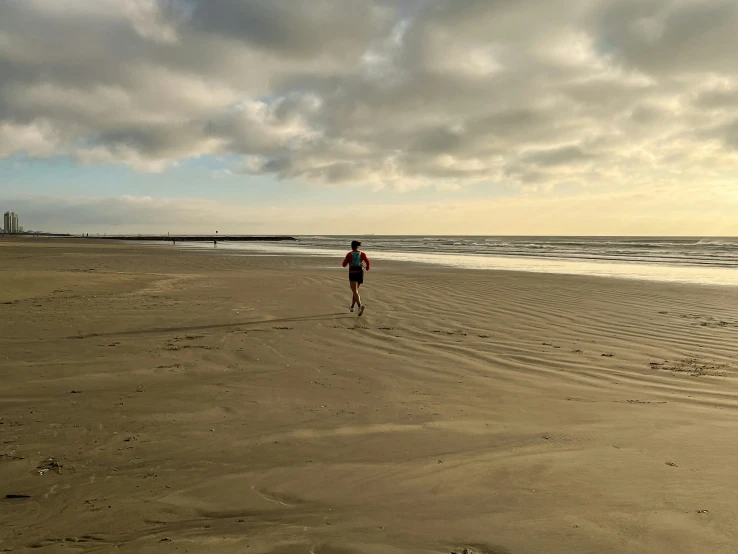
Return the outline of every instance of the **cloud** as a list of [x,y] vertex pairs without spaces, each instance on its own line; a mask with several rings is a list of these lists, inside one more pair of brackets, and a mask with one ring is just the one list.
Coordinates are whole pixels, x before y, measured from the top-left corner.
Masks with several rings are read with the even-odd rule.
[[0,158],[24,152],[34,157],[67,155],[81,164],[125,164],[142,172],[162,172],[185,159],[202,156],[238,155],[243,160],[223,170],[337,185],[358,185],[405,190],[428,186],[449,190],[479,183],[530,190],[625,190],[699,181],[704,188],[717,187],[735,174],[738,143],[738,33],[738,3],[731,0],[565,0],[501,2],[478,0],[323,0],[309,3],[281,0],[9,0],[0,4]]
[[339,2],[296,2],[289,0],[209,0],[196,4],[191,21],[193,28],[208,35],[222,36],[252,46],[269,55],[297,59],[313,58],[328,53],[332,56],[354,59],[362,54],[366,45],[373,37],[373,4],[362,0],[343,0]]
[[25,228],[57,232],[122,234],[127,233],[160,233],[209,234],[214,232],[240,234],[363,234],[368,229],[381,229],[383,234],[457,234],[459,229],[477,235],[521,234],[623,235],[703,235],[736,236],[738,225],[734,215],[738,207],[738,194],[730,182],[709,191],[679,188],[668,185],[659,186],[647,193],[619,191],[601,194],[571,187],[566,184],[521,196],[437,202],[373,204],[368,197],[360,218],[347,218],[342,211],[329,206],[302,204],[287,207],[258,203],[241,204],[202,198],[159,198],[127,195],[107,198],[82,198],[47,196],[0,197],[0,207],[18,213]]
[[124,195],[118,197],[96,198],[89,199],[51,196],[25,196],[3,199],[3,204],[20,215],[25,226],[33,229],[60,232],[105,232],[109,233],[166,232],[172,230],[182,233],[215,232],[215,226],[239,226],[242,233],[253,232],[268,219],[269,209],[256,209],[245,206],[234,206],[206,199],[171,199]]
[[18,124],[10,122],[0,122],[0,158],[6,157],[20,151],[24,152],[30,156],[42,158],[53,155],[57,151],[60,141],[57,131],[47,122],[42,120],[26,124]]
[[[189,16],[184,9],[166,10],[167,4],[154,0],[132,0],[123,4],[134,29],[142,38],[149,39],[165,43],[177,43],[177,26]],[[171,2],[168,6],[174,6]]]

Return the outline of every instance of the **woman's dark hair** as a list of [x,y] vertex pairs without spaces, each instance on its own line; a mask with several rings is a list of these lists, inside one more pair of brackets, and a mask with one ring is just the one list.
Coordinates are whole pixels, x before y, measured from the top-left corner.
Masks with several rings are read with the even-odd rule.
[[360,246],[361,246],[361,242],[356,240],[355,240],[351,242],[351,246],[352,250],[354,250]]

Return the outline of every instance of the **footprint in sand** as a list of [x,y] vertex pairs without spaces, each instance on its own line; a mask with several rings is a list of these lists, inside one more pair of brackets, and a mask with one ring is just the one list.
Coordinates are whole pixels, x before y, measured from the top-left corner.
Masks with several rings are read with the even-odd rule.
[[496,545],[484,544],[476,544],[469,547],[456,550],[452,550],[450,554],[511,554],[509,549]]

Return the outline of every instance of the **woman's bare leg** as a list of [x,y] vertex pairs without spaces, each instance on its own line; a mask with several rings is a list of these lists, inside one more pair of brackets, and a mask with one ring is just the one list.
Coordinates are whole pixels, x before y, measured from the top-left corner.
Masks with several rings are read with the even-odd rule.
[[350,284],[352,292],[352,306],[357,305],[361,306],[361,301],[359,293],[359,283],[351,281]]
[[361,285],[360,283],[357,283],[356,290],[356,295],[358,299],[359,310],[358,311],[358,316],[362,316],[365,308],[365,306],[361,304],[361,300],[359,294],[359,289]]

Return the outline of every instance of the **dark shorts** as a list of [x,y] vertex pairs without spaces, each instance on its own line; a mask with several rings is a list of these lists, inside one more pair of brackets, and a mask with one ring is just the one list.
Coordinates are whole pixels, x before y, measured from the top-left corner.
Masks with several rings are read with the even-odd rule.
[[355,282],[359,284],[363,284],[363,271],[361,272],[349,272],[349,281],[351,282]]

